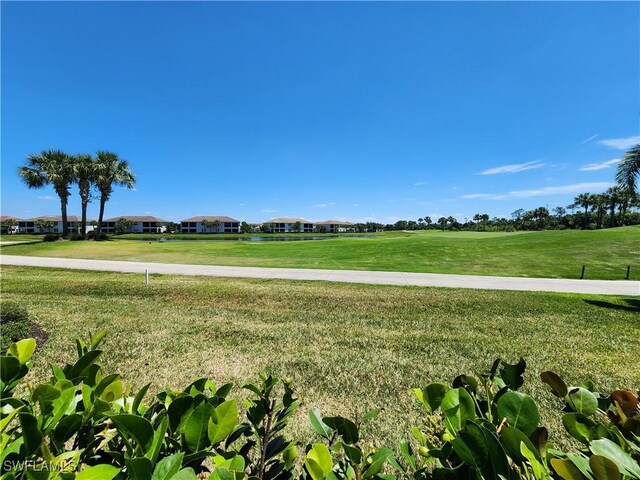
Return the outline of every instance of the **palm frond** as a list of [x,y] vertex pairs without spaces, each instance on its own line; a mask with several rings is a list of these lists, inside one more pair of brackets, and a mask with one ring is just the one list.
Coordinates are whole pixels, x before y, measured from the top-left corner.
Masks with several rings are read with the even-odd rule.
[[635,195],[638,193],[637,186],[638,178],[640,175],[640,144],[633,147],[625,153],[624,157],[618,165],[616,176],[616,180],[620,188],[629,192]]

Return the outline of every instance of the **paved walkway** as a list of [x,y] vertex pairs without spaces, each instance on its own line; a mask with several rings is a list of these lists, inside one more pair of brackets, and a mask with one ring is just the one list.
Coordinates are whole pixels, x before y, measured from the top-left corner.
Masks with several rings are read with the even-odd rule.
[[0,255],[0,265],[12,265],[137,273],[144,273],[145,269],[154,274],[165,274],[267,279],[304,280],[389,285],[467,288],[501,290],[539,291],[572,293],[640,296],[640,281],[582,280],[511,277],[396,272],[368,271],[305,269],[220,266],[100,260]]

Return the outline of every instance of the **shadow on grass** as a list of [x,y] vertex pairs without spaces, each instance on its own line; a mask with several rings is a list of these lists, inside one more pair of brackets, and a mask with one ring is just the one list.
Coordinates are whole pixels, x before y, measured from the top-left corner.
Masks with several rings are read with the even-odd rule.
[[605,308],[624,311],[636,313],[640,313],[640,299],[624,299],[622,300],[626,305],[605,301],[585,299],[584,302],[597,307]]

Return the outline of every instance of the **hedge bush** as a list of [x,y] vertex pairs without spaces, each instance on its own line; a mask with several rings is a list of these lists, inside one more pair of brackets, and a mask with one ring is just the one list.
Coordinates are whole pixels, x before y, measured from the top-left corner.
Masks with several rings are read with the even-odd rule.
[[29,336],[31,324],[27,310],[15,302],[2,302],[0,305],[0,348],[3,352],[12,343]]
[[90,479],[179,480],[205,478],[220,480],[258,479],[263,480],[327,480],[536,479],[599,480],[640,478],[640,413],[636,391],[618,389],[605,396],[589,385],[569,386],[554,372],[544,372],[541,377],[562,406],[562,421],[568,433],[583,445],[577,452],[561,452],[548,441],[548,430],[541,424],[536,401],[519,390],[525,379],[526,361],[510,364],[497,359],[490,370],[476,376],[460,375],[449,385],[434,383],[412,391],[425,410],[425,426],[411,428],[410,437],[395,448],[381,447],[361,427],[383,413],[376,409],[353,419],[323,415],[316,409],[309,410],[309,421],[316,435],[300,445],[287,438],[287,422],[301,405],[290,383],[265,375],[258,382],[239,385],[251,395],[241,407],[227,397],[234,387],[231,383],[219,386],[205,378],[198,379],[180,392],[166,388],[144,403],[150,385],[135,392],[125,387],[118,374],[106,374],[97,363],[105,333],[100,331],[86,342],[76,339],[77,361],[64,365],[51,365],[51,380],[36,384],[25,381],[36,345],[32,338],[13,343],[2,358],[0,427],[2,479]]
[[43,238],[43,242],[52,242],[56,241],[60,239],[60,235],[59,234],[51,233],[47,233]]

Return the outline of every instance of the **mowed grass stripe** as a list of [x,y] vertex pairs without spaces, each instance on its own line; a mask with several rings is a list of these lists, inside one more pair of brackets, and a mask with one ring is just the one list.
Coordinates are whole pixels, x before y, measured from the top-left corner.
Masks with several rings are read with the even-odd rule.
[[640,226],[594,231],[557,231],[504,233],[448,232],[429,231],[409,233],[391,232],[366,238],[344,238],[309,241],[280,242],[194,241],[155,242],[117,239],[103,242],[62,242],[4,246],[1,253],[6,254],[193,264],[361,270],[419,272],[557,278],[580,278],[582,265],[586,265],[586,279],[625,279],[627,265],[631,265],[631,279],[640,279]]
[[316,405],[329,414],[353,415],[365,409],[384,407],[384,413],[368,430],[387,443],[394,443],[407,434],[410,425],[421,422],[421,411],[407,389],[438,381],[448,382],[459,373],[471,374],[486,369],[497,356],[513,362],[523,355],[529,364],[525,389],[540,401],[544,424],[551,424],[558,440],[564,443],[557,413],[551,421],[550,410],[559,406],[538,379],[541,371],[553,369],[571,383],[592,380],[602,391],[617,387],[639,388],[640,304],[633,298],[518,292],[480,291],[265,280],[226,279],[153,275],[149,286],[144,286],[142,275],[14,267],[2,267],[2,299],[22,302],[51,335],[48,343],[35,359],[35,377],[49,376],[48,363],[70,361],[74,355],[71,339],[103,328],[110,331],[102,360],[107,372],[121,372],[126,382],[138,387],[152,381],[154,392],[166,385],[180,389],[199,376],[209,377],[217,382],[253,380],[261,371],[292,377],[304,404],[291,430],[298,438],[309,433],[305,410]]

